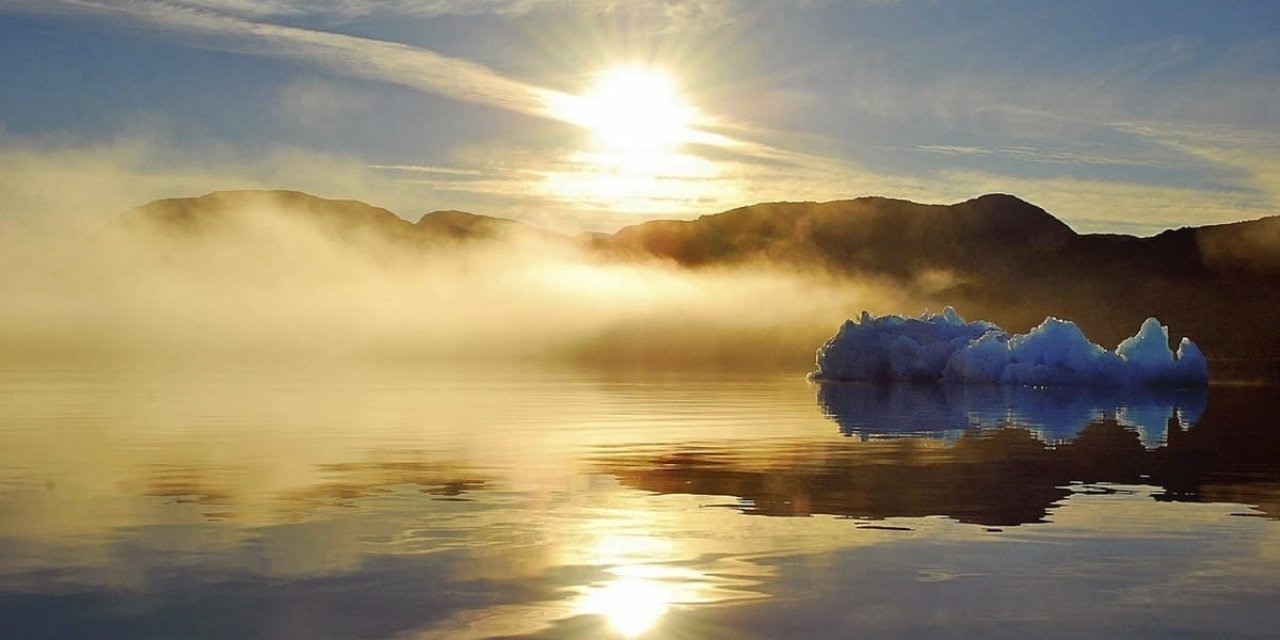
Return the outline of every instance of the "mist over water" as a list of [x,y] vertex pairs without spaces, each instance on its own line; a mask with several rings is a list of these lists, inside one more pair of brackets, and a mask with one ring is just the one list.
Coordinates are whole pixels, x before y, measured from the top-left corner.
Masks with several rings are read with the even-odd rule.
[[264,197],[233,211],[216,212],[195,229],[176,228],[145,219],[136,212],[86,211],[78,215],[45,213],[4,219],[0,244],[0,346],[10,358],[92,358],[157,359],[325,357],[490,359],[565,358],[602,364],[808,366],[815,348],[841,319],[865,308],[878,309],[899,298],[871,285],[766,265],[690,270],[661,262],[621,260],[593,253],[567,238],[513,232],[479,240],[405,244],[361,225],[334,226]]

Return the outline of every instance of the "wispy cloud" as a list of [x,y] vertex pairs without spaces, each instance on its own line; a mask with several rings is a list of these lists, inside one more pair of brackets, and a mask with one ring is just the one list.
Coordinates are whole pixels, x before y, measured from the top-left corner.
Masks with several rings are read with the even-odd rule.
[[[47,0],[38,3],[24,2],[9,3],[34,11],[66,11],[150,26],[164,33],[184,35],[186,44],[242,53],[303,60],[347,76],[383,81],[533,116],[555,118],[545,107],[557,92],[503,75],[481,64],[394,42],[251,20],[237,15],[216,11],[207,6],[153,1],[112,2],[95,0]],[[210,0],[207,4],[223,8],[243,4],[235,0]]]
[[418,165],[392,164],[371,164],[366,167],[375,170],[432,174],[438,174],[458,176],[481,176],[484,172],[474,169],[462,169],[449,167]]
[[1173,161],[1167,157],[1137,156],[1103,152],[1091,153],[1060,150],[1052,150],[1029,146],[990,147],[963,145],[926,144],[913,147],[914,151],[946,156],[966,156],[1001,157],[1019,161],[1043,164],[1069,165],[1125,166],[1148,167],[1172,167],[1187,164]]
[[[333,19],[344,19],[370,15],[405,15],[424,16],[502,14],[523,14],[540,5],[544,5],[556,0],[264,0],[167,0],[167,4],[249,18],[305,16]],[[118,5],[130,4],[129,0],[112,2]]]
[[1240,127],[1161,122],[1130,122],[1116,126],[1149,139],[1173,151],[1208,163],[1219,175],[1219,180],[1256,195],[1260,205],[1271,208],[1271,213],[1280,213],[1280,168],[1280,136],[1274,132]]
[[122,9],[129,5],[148,2],[167,5],[174,8],[208,12],[248,19],[289,18],[309,18],[332,22],[339,22],[366,16],[387,16],[409,18],[430,18],[444,16],[522,16],[541,10],[571,10],[577,12],[604,14],[624,13],[647,21],[683,25],[698,23],[714,24],[730,19],[732,7],[742,0],[515,0],[90,0],[86,2],[54,0],[48,3],[25,0],[0,0],[0,6],[9,5],[18,6],[94,4],[111,6]]

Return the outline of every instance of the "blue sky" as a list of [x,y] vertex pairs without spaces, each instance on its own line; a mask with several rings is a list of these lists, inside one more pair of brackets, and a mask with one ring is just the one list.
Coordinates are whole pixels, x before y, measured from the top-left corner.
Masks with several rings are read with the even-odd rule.
[[[690,217],[764,200],[825,200],[876,194],[928,202],[953,202],[991,191],[1013,193],[1048,209],[1080,230],[1149,233],[1172,227],[1239,220],[1280,213],[1280,2],[998,2],[977,0],[0,0],[0,206],[20,212],[54,200],[67,207],[131,206],[161,196],[191,195],[224,188],[292,188],[383,205],[410,219],[430,209],[452,208],[516,217],[560,229],[610,229],[651,217]],[[641,149],[602,148],[599,103],[620,110],[608,122],[640,136],[659,126],[647,121],[663,104],[643,99],[596,103],[585,111],[554,106],[595,92],[612,69],[642,69],[668,79],[686,115],[670,139]]]

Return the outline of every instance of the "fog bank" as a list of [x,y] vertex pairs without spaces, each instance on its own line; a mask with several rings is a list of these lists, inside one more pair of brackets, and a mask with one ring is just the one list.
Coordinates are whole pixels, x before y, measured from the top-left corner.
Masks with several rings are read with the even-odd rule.
[[212,212],[210,223],[191,230],[155,223],[134,212],[79,210],[7,216],[0,223],[0,342],[6,360],[267,358],[348,357],[387,359],[568,359],[604,365],[691,366],[807,366],[816,348],[839,321],[859,310],[900,306],[902,300],[872,286],[765,265],[690,270],[655,261],[625,261],[591,253],[570,240],[533,234],[507,234],[481,240],[405,244],[359,225],[335,226],[265,197],[231,212]]

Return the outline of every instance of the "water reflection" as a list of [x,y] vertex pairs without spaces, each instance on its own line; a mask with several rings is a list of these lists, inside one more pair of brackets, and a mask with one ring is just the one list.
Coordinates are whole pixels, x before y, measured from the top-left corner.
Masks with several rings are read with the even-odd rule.
[[[627,486],[652,492],[719,495],[739,499],[731,506],[744,513],[771,516],[832,515],[866,521],[943,516],[965,523],[996,527],[1047,522],[1053,510],[1082,485],[1149,484],[1164,490],[1153,497],[1167,501],[1235,501],[1253,505],[1266,517],[1280,519],[1280,430],[1275,428],[1275,400],[1260,403],[1256,395],[1229,389],[1217,391],[1218,411],[1207,414],[1206,394],[1149,392],[1133,398],[1111,393],[1092,395],[1082,390],[951,389],[933,386],[821,385],[818,398],[823,411],[846,435],[861,434],[860,441],[799,440],[772,442],[744,451],[688,446],[651,455],[614,456],[601,460],[601,466]],[[1205,417],[1200,427],[1184,424],[1182,416]],[[1166,421],[1157,432],[1150,420],[1157,415]]]
[[[410,488],[437,500],[470,501],[470,494],[484,489],[491,480],[455,461],[435,459],[423,452],[381,452],[382,460],[320,464],[315,468],[320,480],[304,487],[281,490],[268,498],[273,519],[296,521],[312,515],[315,510],[327,507],[354,506],[360,499],[390,495]],[[252,506],[246,503],[250,499],[227,476],[226,470],[210,465],[158,463],[152,465],[140,495],[168,499],[174,504],[201,505],[203,517],[212,520],[245,518]]]
[[1207,392],[1203,389],[1172,389],[1142,388],[1128,389],[1073,387],[1038,388],[1017,386],[959,385],[888,385],[822,382],[817,385],[818,402],[824,414],[837,423],[844,434],[866,437],[887,434],[931,434],[950,438],[967,429],[1014,425],[1034,431],[1042,440],[1055,441],[1073,438],[1087,425],[1100,420],[1111,420],[1136,430],[1145,446],[1154,447],[1160,443],[1169,420],[1176,417],[1183,426],[1193,426],[1206,410]]
[[[679,377],[532,372],[376,371],[130,373],[0,374],[0,637],[195,638],[409,638],[828,637],[833,634],[890,637],[955,634],[944,618],[974,620],[970,599],[995,620],[1015,601],[1037,615],[1091,623],[1075,637],[1122,635],[1116,615],[1137,615],[1141,625],[1177,612],[1170,608],[1125,609],[1096,599],[1100,583],[1144,602],[1218,594],[1232,610],[1213,619],[1212,630],[1269,616],[1280,589],[1280,536],[1280,396],[1255,390],[1215,388],[1201,410],[1181,400],[1120,404],[1090,415],[1068,433],[1030,421],[1032,400],[997,399],[994,410],[972,399],[890,394],[888,402],[908,416],[921,406],[965,415],[965,427],[939,432],[939,422],[892,423],[891,410],[849,439],[813,403],[814,389],[797,376]],[[1130,416],[1142,405],[1175,426],[1148,449]],[[870,406],[828,391],[825,406]],[[1214,582],[1222,575],[1249,584],[1261,606],[1234,584]],[[1006,417],[976,424],[966,411]]]

